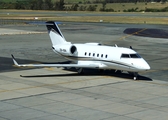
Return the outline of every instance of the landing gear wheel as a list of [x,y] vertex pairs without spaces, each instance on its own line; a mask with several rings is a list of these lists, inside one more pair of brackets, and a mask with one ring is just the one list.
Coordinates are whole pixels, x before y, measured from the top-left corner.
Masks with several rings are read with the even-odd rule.
[[139,73],[135,72],[133,73],[134,77],[134,78],[132,79],[137,80],[138,74]]
[[137,80],[138,78],[138,73],[136,72],[128,72],[132,77],[133,75],[133,80]]

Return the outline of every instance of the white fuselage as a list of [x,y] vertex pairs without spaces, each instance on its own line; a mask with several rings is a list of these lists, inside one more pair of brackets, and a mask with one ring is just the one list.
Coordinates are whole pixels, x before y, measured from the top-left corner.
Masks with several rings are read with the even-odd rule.
[[[91,66],[93,65],[97,65],[99,66],[98,69],[111,69],[127,71],[132,72],[137,72],[147,70],[151,69],[150,68],[147,62],[142,58],[133,50],[128,48],[116,47],[100,45],[86,43],[86,44],[73,44],[62,45],[64,46],[58,45],[52,47],[54,48],[53,50],[60,55],[65,57],[65,58],[75,62],[80,65],[80,64],[85,65],[86,63],[86,65],[90,64]],[[76,51],[72,54],[69,52],[70,47],[68,46],[74,46],[76,47]],[[127,57],[124,56],[129,56]]]

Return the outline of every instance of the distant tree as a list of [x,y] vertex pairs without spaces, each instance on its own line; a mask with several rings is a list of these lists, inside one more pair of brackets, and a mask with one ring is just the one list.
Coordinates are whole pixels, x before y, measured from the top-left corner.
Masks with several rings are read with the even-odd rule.
[[52,10],[53,9],[53,5],[52,0],[44,0],[44,2],[43,9],[48,10]]
[[167,0],[160,0],[163,2],[161,3],[166,3]]
[[96,11],[96,7],[98,6],[94,5],[88,5],[90,6],[86,9],[89,11]]
[[63,5],[65,5],[64,0],[60,0],[60,10],[64,10],[65,6]]
[[106,4],[107,4],[105,0],[102,2],[102,8],[105,9],[106,8]]
[[23,1],[16,1],[15,5],[15,9],[25,9],[25,5]]
[[43,9],[42,5],[43,7],[43,0],[30,0],[29,3],[29,8],[33,10],[42,10]]
[[79,6],[78,4],[73,4],[71,7],[72,12],[73,11],[77,11]]
[[100,11],[105,11],[106,7],[106,3],[107,4],[105,0],[102,2],[102,8],[100,8]]
[[54,4],[54,9],[57,10],[64,10],[65,8],[64,4],[65,6],[64,0],[60,0],[59,3],[57,0]]
[[101,0],[96,0],[94,1],[92,2],[94,3],[101,3]]
[[79,11],[86,11],[87,6],[86,8],[86,6],[81,6],[83,5],[79,6]]

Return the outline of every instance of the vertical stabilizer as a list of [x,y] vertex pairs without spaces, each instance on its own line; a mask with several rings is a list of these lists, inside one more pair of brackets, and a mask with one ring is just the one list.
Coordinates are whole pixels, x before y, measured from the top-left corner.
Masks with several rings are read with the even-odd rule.
[[57,22],[49,21],[47,23],[46,21],[46,26],[48,30],[48,34],[49,34],[53,47],[55,45],[62,44],[66,44],[67,42],[65,39],[58,26],[56,23]]

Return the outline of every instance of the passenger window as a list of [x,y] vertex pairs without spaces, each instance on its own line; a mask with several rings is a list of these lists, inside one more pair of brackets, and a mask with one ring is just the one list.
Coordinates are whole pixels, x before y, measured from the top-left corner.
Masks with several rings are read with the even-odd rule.
[[92,53],[89,53],[89,57],[91,54]]
[[95,53],[93,53],[93,56],[95,56]]
[[107,58],[107,54],[105,57]]
[[85,57],[87,55],[86,51],[85,53]]
[[101,57],[103,57],[103,54],[101,54]]
[[123,54],[122,53],[121,58],[130,58],[129,54]]
[[97,57],[99,57],[99,54],[97,54]]

